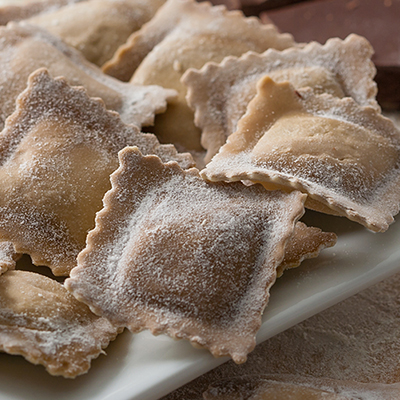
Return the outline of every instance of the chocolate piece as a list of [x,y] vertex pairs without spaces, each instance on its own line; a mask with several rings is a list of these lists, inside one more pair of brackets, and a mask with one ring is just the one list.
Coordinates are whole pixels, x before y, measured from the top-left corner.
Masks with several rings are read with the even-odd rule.
[[375,53],[372,59],[378,69],[377,80],[379,89],[378,100],[384,108],[400,108],[400,25],[399,21],[400,13],[400,0],[321,0],[317,1],[313,0],[274,10],[268,11],[262,14],[262,18],[266,17],[278,26],[281,31],[292,33],[298,42],[308,42],[314,40],[323,43],[331,37],[339,37],[343,39],[351,33],[356,33],[365,37],[369,40],[374,48]]

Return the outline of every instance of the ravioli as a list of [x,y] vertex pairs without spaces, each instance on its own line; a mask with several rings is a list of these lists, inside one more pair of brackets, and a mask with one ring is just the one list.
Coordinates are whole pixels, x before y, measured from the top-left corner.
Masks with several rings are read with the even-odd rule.
[[193,164],[190,154],[178,154],[173,146],[161,146],[154,135],[140,133],[136,127],[124,124],[117,114],[106,110],[101,100],[89,98],[83,88],[72,88],[62,79],[52,79],[46,70],[41,69],[30,76],[28,88],[18,98],[16,111],[8,119],[5,128],[0,136],[0,239],[14,243],[16,252],[29,254],[36,265],[49,266],[55,275],[67,275],[76,264],[76,256],[84,248],[87,231],[93,227],[95,214],[102,206],[102,196],[110,188],[109,176],[118,166],[117,152],[128,145],[137,145],[145,153],[158,154],[164,161],[177,160],[185,169]]
[[12,23],[5,27],[0,27],[0,51],[2,70],[0,76],[0,127],[3,128],[5,119],[15,110],[15,101],[17,97],[25,88],[29,75],[39,68],[44,67],[48,69],[53,76],[64,76],[70,85],[84,86],[91,97],[100,97],[105,103],[107,108],[118,112],[125,123],[133,124],[140,128],[143,125],[152,125],[155,113],[166,111],[167,102],[177,94],[173,91],[154,86],[136,86],[122,83],[103,74],[100,69],[85,60],[78,52],[66,45],[58,39],[39,27],[32,26],[22,23]]
[[125,43],[129,36],[152,18],[159,7],[163,4],[166,0],[92,0],[72,4],[61,8],[32,17],[27,22],[45,29],[82,53],[87,60],[99,66],[111,58],[119,46]]
[[236,363],[242,363],[255,345],[255,335],[261,324],[261,316],[269,298],[269,289],[275,281],[277,268],[284,256],[285,245],[292,235],[296,221],[303,213],[304,196],[300,193],[266,192],[261,185],[246,186],[240,183],[226,184],[209,184],[201,179],[196,169],[184,171],[175,163],[163,164],[158,157],[141,155],[137,148],[126,148],[119,153],[121,166],[112,176],[112,190],[105,195],[103,210],[97,214],[95,229],[88,234],[87,247],[78,255],[78,266],[72,270],[70,278],[64,284],[79,300],[85,302],[94,312],[107,318],[117,326],[126,326],[134,333],[148,328],[155,334],[165,333],[172,337],[186,339],[195,345],[209,349],[214,356],[230,355]]
[[204,52],[211,52],[210,56],[217,56],[215,53],[217,49],[225,54],[240,53],[258,48],[266,48],[273,47],[279,49],[288,48],[294,44],[292,36],[288,34],[279,34],[272,24],[264,25],[256,18],[245,18],[241,12],[237,11],[228,12],[224,6],[213,6],[208,3],[198,3],[193,0],[167,0],[150,22],[144,25],[142,29],[131,35],[126,44],[121,46],[113,58],[104,67],[105,72],[123,81],[128,81],[145,58],[154,48],[171,34],[179,36],[179,32],[189,36],[185,42],[189,46],[192,38],[202,46],[196,47],[198,51],[195,57],[207,58]]
[[79,302],[65,289],[63,285],[45,276],[30,272],[17,270],[7,272],[0,276],[0,351],[16,355],[21,355],[31,363],[43,365],[51,375],[60,375],[70,379],[89,371],[91,360],[104,353],[103,349],[114,339],[120,331],[104,318],[99,318],[92,313],[87,306]]
[[19,2],[16,4],[9,4],[0,6],[0,25],[6,25],[8,22],[21,20],[49,11],[55,10],[64,6],[70,4],[78,2],[83,0],[29,0],[31,1]]
[[193,0],[169,0],[159,10],[155,17],[140,30],[131,36],[126,45],[122,46],[111,61],[105,64],[103,69],[106,73],[123,80],[131,79],[131,83],[147,85],[154,84],[177,90],[180,96],[172,101],[165,114],[157,120],[154,131],[162,143],[172,143],[183,151],[203,152],[200,142],[200,131],[194,124],[194,114],[185,101],[186,89],[180,82],[181,75],[189,68],[200,68],[208,61],[221,61],[226,55],[240,55],[250,50],[261,52],[269,48],[283,49],[291,46],[295,43],[289,34],[279,34],[274,26],[261,24],[256,18],[245,18],[241,12],[237,11],[228,12],[223,6],[213,7],[208,3],[198,3]]
[[248,53],[239,58],[229,57],[219,64],[213,63],[206,64],[201,70],[190,69],[182,76],[182,82],[187,88],[187,102],[195,112],[195,125],[202,130],[201,143],[207,151],[204,163],[208,163],[226,141],[227,137],[236,131],[238,120],[245,114],[247,105],[256,94],[256,84],[262,77],[267,75],[277,82],[289,81],[295,88],[311,87],[316,94],[328,93],[337,97],[351,97],[362,106],[370,106],[380,110],[375,98],[377,90],[376,84],[373,80],[376,70],[371,60],[373,49],[365,38],[353,34],[342,40],[337,38],[331,39],[324,45],[314,42],[309,43],[302,48],[294,47],[280,51],[271,48],[262,54]]
[[248,180],[261,183],[268,189],[300,190],[308,195],[306,206],[314,210],[344,216],[363,225],[374,232],[385,231],[399,210],[400,196],[399,158],[400,144],[400,134],[392,122],[370,107],[360,107],[350,98],[339,99],[327,94],[315,95],[311,89],[295,90],[288,82],[276,83],[267,76],[259,81],[256,96],[249,104],[246,113],[238,123],[238,130],[228,138],[227,142],[202,172],[203,177],[212,181],[225,181]]

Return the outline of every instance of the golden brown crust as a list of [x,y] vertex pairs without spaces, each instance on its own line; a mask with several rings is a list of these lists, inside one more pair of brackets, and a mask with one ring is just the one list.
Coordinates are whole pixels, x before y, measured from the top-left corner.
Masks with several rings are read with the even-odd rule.
[[230,355],[236,363],[245,362],[247,353],[255,347],[255,335],[261,324],[261,315],[268,301],[270,287],[275,282],[277,265],[283,260],[285,244],[292,234],[295,222],[303,212],[303,195],[296,191],[288,195],[282,192],[268,193],[259,185],[248,187],[241,184],[206,184],[194,169],[184,172],[175,164],[164,164],[155,156],[143,157],[136,148],[126,148],[120,152],[121,167],[112,175],[112,189],[104,198],[104,209],[96,216],[96,228],[88,234],[86,249],[78,255],[78,264],[65,284],[77,298],[89,305],[94,312],[105,316],[118,325],[127,327],[134,332],[149,328],[154,334],[165,333],[173,337],[187,339],[197,346],[206,347],[215,356]]
[[8,272],[0,276],[0,351],[24,356],[30,363],[43,365],[50,374],[73,378],[88,371],[92,359],[98,357],[108,345],[110,341],[114,340],[120,330],[116,328],[106,319],[95,316],[84,304],[80,303],[65,289],[63,285],[47,277],[35,273],[17,270]]
[[[258,83],[258,94],[249,104],[246,114],[238,123],[238,130],[228,138],[227,142],[202,173],[203,177],[213,181],[222,180],[250,180],[261,183],[268,189],[284,188],[304,191],[315,203],[331,209],[338,214],[360,223],[374,231],[385,231],[399,210],[400,190],[399,162],[400,134],[392,122],[370,107],[360,107],[350,98],[339,99],[326,94],[317,96],[309,89],[295,90],[288,82],[276,83],[266,76]],[[306,202],[306,207],[314,207]]]

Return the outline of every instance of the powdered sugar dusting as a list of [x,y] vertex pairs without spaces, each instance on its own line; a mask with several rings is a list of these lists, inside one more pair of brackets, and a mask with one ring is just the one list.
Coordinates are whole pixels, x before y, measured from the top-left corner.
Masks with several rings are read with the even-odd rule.
[[104,315],[118,325],[127,326],[133,331],[149,328],[154,333],[166,333],[174,337],[187,339],[209,349],[215,355],[231,355],[236,362],[243,362],[254,346],[254,336],[260,325],[262,312],[268,299],[268,289],[275,282],[276,269],[283,257],[286,242],[293,232],[295,220],[301,216],[303,196],[296,192],[289,195],[279,192],[269,193],[259,186],[246,187],[241,184],[206,184],[194,169],[185,174],[176,164],[164,165],[155,157],[143,157],[136,149],[128,148],[121,152],[121,167],[112,177],[113,188],[104,199],[105,207],[96,217],[96,228],[88,235],[87,248],[78,256],[78,267],[73,270],[65,285],[79,299],[87,303],[98,313]]

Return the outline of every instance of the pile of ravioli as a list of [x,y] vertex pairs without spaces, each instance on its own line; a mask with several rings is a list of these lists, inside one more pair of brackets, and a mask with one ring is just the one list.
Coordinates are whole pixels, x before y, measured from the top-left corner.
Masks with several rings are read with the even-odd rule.
[[[219,6],[187,0],[107,0],[57,1],[48,1],[0,8],[0,19],[6,26],[0,27],[0,280],[0,351],[24,356],[30,362],[44,365],[50,374],[72,378],[88,371],[90,364],[125,327],[134,333],[144,330],[190,341],[193,345],[207,349],[215,356],[229,356],[238,364],[253,350],[270,289],[278,276],[336,243],[336,235],[299,222],[306,208],[348,218],[375,232],[385,232],[400,208],[400,133],[389,119],[383,117],[376,99],[375,69],[371,60],[373,49],[364,38],[351,34],[346,40],[330,39],[325,45],[296,43],[290,35],[278,33],[275,27]],[[28,254],[35,266],[47,266],[55,276],[67,277],[64,283],[41,274],[16,268],[20,255]]]

